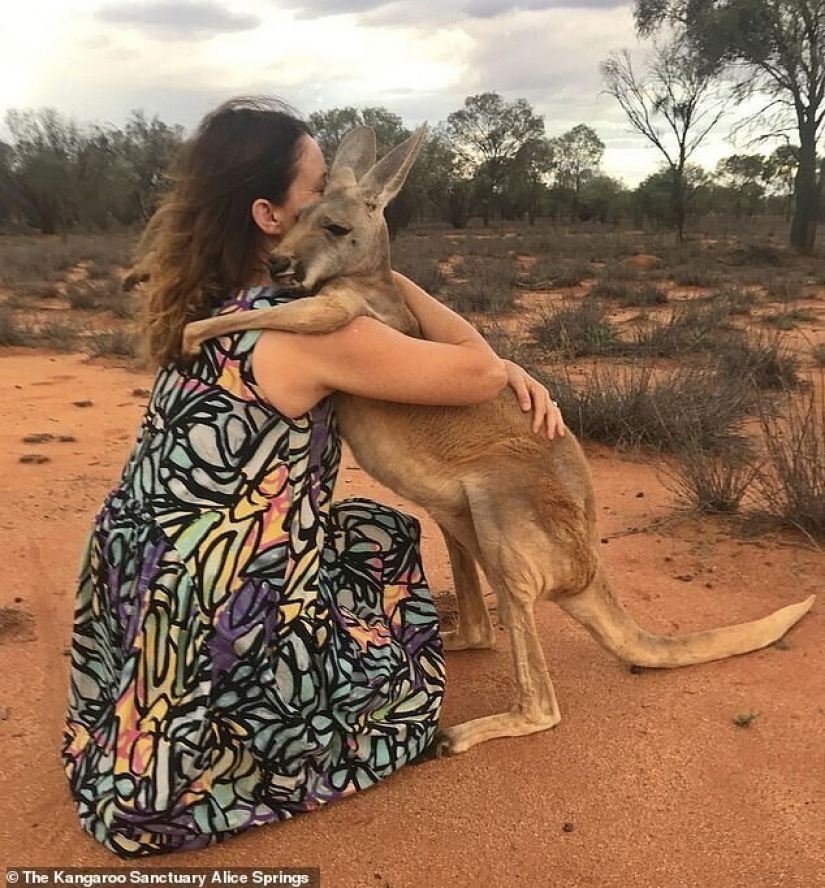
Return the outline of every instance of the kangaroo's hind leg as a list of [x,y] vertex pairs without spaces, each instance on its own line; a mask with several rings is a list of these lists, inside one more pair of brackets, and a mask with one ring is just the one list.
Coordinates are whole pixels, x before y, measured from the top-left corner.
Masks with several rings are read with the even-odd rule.
[[495,646],[495,633],[484,598],[476,564],[475,557],[448,531],[439,525],[444,539],[449,557],[457,602],[458,618],[457,628],[443,633],[444,647],[448,650],[491,648]]
[[561,716],[552,682],[548,671],[534,617],[534,603],[549,589],[565,583],[569,567],[560,547],[545,530],[518,508],[508,508],[501,496],[479,489],[470,499],[475,531],[479,547],[479,561],[498,599],[499,612],[503,614],[509,631],[515,675],[516,699],[511,711],[475,719],[441,731],[440,754],[460,753],[481,742],[498,737],[519,736],[550,729],[560,722]]
[[[510,599],[510,635],[515,672],[516,702],[509,712],[477,718],[441,731],[439,737],[439,751],[441,755],[458,754],[477,744],[493,738],[520,736],[550,729],[560,722],[561,716],[554,690],[547,668],[535,623],[531,596],[515,594]],[[500,581],[506,590],[506,580],[501,576]]]

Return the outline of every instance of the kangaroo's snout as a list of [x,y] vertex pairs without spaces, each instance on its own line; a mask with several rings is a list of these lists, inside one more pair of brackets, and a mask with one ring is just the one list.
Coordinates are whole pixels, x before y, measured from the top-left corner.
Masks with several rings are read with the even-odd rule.
[[295,279],[300,282],[305,277],[305,270],[301,261],[293,256],[288,256],[275,254],[271,254],[268,261],[268,268],[270,276],[274,278],[283,277],[287,276]]

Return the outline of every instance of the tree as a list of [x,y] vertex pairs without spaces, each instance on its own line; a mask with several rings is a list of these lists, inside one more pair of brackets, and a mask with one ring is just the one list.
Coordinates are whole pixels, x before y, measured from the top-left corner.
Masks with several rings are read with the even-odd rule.
[[[781,200],[784,214],[787,221],[791,221],[793,212],[795,181],[798,164],[798,146],[788,144],[777,146],[764,163],[764,177],[768,192]],[[823,180],[820,172],[820,187]]]
[[608,93],[616,98],[633,128],[651,142],[665,158],[671,178],[670,197],[672,223],[680,243],[683,239],[686,214],[685,170],[687,162],[722,117],[723,111],[714,94],[715,80],[713,72],[703,65],[687,50],[683,42],[677,34],[669,42],[656,45],[647,72],[637,77],[628,51],[614,55],[602,64],[601,69]]
[[[673,176],[670,167],[666,165],[642,181],[633,194],[633,206],[636,217],[636,224],[640,226],[645,219],[657,227],[662,226],[673,227],[672,188]],[[698,215],[705,209],[703,198],[708,193],[708,177],[704,170],[697,165],[688,163],[683,172],[683,206],[686,216],[692,212]]]
[[16,203],[12,186],[11,174],[13,154],[12,146],[0,140],[0,224],[5,224],[12,220],[16,209]]
[[180,125],[168,126],[156,116],[149,119],[142,110],[134,110],[127,121],[121,142],[121,150],[128,167],[131,180],[131,192],[128,198],[131,206],[132,219],[123,221],[147,221],[153,214],[167,185],[167,174],[183,143],[184,131]]
[[555,149],[551,140],[543,138],[534,138],[524,143],[506,169],[502,182],[502,201],[505,207],[505,216],[509,218],[521,218],[526,214],[530,224],[534,225],[539,212],[542,196],[546,191],[548,178],[556,166]]
[[466,98],[462,109],[447,115],[446,133],[457,156],[464,177],[477,182],[485,225],[489,222],[492,205],[510,166],[527,142],[544,137],[544,122],[523,98],[508,103],[497,93],[487,92]]
[[8,172],[8,186],[26,221],[45,234],[53,234],[66,227],[71,218],[77,184],[77,160],[81,134],[76,124],[63,118],[53,109],[43,109],[37,112],[12,109],[6,113],[6,124],[12,136],[12,156]]
[[641,34],[649,34],[665,25],[677,22],[684,28],[692,53],[710,70],[737,70],[741,75],[733,89],[734,99],[743,100],[761,92],[768,101],[758,116],[779,113],[779,126],[793,125],[799,144],[794,190],[795,202],[790,234],[790,246],[802,254],[810,254],[814,247],[819,210],[821,185],[817,167],[817,146],[825,118],[825,0],[637,0],[634,12],[637,29]]
[[454,184],[458,179],[455,169],[455,154],[441,129],[435,128],[430,133],[421,148],[418,157],[409,174],[404,187],[396,200],[406,196],[419,218],[431,218],[450,219],[450,194]]
[[574,219],[579,217],[580,198],[583,186],[597,174],[604,154],[605,146],[594,130],[584,124],[579,124],[552,142],[556,158],[555,176],[558,184],[572,193],[572,201],[571,214]]
[[616,224],[627,211],[629,200],[629,193],[620,181],[605,175],[593,175],[583,184],[577,197],[578,201],[577,218],[580,222],[594,220],[604,224]]
[[361,110],[348,106],[311,113],[309,123],[314,135],[326,158],[331,160],[343,135],[352,128],[361,125],[368,126],[375,130],[378,156],[381,156],[411,134],[405,127],[400,117],[384,107],[368,107]]
[[746,155],[734,154],[720,160],[716,169],[716,178],[727,193],[728,197],[733,204],[733,211],[736,216],[744,215],[751,216],[760,210],[765,193],[764,181],[765,177],[765,158],[758,154],[750,154]]

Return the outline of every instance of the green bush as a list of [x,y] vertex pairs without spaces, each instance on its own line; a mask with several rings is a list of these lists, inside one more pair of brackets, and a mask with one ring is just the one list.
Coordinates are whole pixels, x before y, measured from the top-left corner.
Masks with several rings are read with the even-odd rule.
[[574,357],[615,354],[619,346],[616,330],[608,319],[604,306],[597,300],[590,298],[569,302],[561,306],[545,312],[530,328],[531,334],[536,342],[547,350],[561,353],[568,357]]

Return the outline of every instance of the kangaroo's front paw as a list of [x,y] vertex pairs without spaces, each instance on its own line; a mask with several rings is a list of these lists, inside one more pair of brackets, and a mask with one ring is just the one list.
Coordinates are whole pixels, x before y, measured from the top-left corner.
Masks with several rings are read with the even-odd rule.
[[196,326],[197,322],[192,322],[184,328],[182,339],[182,354],[189,356],[194,356],[199,352],[202,340],[198,335]]

